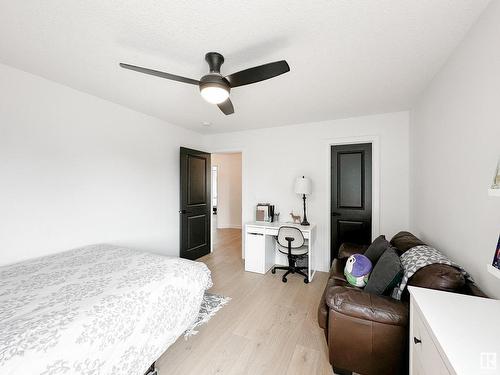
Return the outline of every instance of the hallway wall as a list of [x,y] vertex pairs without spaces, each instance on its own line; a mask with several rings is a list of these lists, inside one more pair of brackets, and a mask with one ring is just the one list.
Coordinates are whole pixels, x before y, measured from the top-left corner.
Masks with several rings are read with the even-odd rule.
[[218,195],[217,218],[217,228],[241,228],[242,224],[242,160],[241,153],[226,153],[222,154],[212,154],[212,166],[218,165]]

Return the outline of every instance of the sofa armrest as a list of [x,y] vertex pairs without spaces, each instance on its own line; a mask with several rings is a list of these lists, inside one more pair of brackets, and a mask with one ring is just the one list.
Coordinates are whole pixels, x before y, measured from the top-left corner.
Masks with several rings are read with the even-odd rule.
[[408,309],[407,304],[390,298],[367,293],[362,290],[340,286],[331,286],[327,292],[326,298],[328,307],[328,348],[330,364],[340,369],[355,373],[371,375],[399,375],[407,373],[408,366],[406,362],[408,343]]
[[340,247],[339,249],[338,256],[339,259],[346,258],[354,254],[364,254],[364,253],[368,247],[369,246],[349,243],[343,243]]
[[391,325],[404,326],[408,326],[408,304],[385,296],[380,296],[365,292],[361,289],[357,289],[340,286],[334,286],[329,288],[326,294],[326,302],[330,309],[342,314],[370,321]]

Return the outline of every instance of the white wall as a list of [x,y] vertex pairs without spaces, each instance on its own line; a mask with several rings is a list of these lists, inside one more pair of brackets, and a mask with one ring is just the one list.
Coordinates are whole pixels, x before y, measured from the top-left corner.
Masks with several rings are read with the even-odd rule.
[[218,165],[218,195],[217,218],[217,228],[241,228],[242,224],[242,190],[241,157],[241,153],[220,153],[211,155],[211,166]]
[[165,123],[159,120],[12,68],[0,64],[0,236],[1,242],[0,265],[27,258],[97,242],[117,243],[170,255],[178,255],[179,145],[197,147],[201,142],[200,135]]
[[225,150],[242,151],[243,185],[243,221],[253,221],[256,202],[273,202],[281,213],[281,222],[290,220],[289,213],[292,209],[302,215],[302,201],[293,191],[293,185],[296,177],[302,175],[310,177],[313,182],[313,193],[308,199],[308,220],[317,224],[318,228],[317,250],[321,253],[318,266],[321,270],[328,271],[329,261],[329,233],[328,208],[329,190],[328,186],[329,176],[328,166],[329,160],[329,139],[352,136],[377,135],[380,141],[381,184],[380,209],[380,232],[390,236],[401,230],[409,229],[409,117],[407,112],[394,113],[298,125],[205,136],[206,148],[210,150]]
[[494,297],[500,297],[500,281],[486,272],[486,264],[492,261],[500,230],[500,198],[487,197],[487,189],[492,181],[495,168],[500,156],[500,48],[500,1],[493,1],[432,83],[422,96],[420,101],[411,114],[412,150],[412,227],[422,238],[441,250],[468,270],[484,290]]
[[493,1],[489,6],[424,94],[411,114],[412,215],[411,226],[422,238],[441,250],[468,270],[482,288],[492,296],[500,297],[500,281],[486,272],[486,264],[491,263],[500,230],[500,198],[487,197],[487,189],[492,180],[500,153],[500,1]]

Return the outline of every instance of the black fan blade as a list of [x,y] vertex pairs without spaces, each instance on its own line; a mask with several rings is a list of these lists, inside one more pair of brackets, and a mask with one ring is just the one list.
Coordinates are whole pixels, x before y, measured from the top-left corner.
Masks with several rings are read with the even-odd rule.
[[150,75],[156,76],[167,79],[176,81],[195,85],[199,85],[199,81],[188,78],[159,71],[141,67],[127,64],[123,63],[119,63],[120,67],[131,70]]
[[225,77],[229,82],[232,88],[236,87],[250,84],[269,79],[285,73],[291,70],[288,64],[284,59],[280,61],[274,62],[251,68],[237,72]]
[[234,108],[232,103],[230,99],[228,98],[227,100],[219,104],[218,105],[218,106],[220,109],[225,115],[229,115],[234,113]]

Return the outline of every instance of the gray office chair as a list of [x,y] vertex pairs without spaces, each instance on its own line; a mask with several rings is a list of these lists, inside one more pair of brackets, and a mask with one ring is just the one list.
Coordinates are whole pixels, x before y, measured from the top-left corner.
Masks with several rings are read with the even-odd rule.
[[309,283],[308,275],[301,271],[309,267],[297,267],[296,262],[297,260],[306,256],[308,252],[308,248],[305,244],[305,240],[302,233],[298,228],[290,226],[283,226],[279,228],[277,238],[278,251],[288,256],[288,267],[284,267],[274,266],[271,272],[275,274],[277,270],[284,270],[288,271],[282,276],[282,281],[286,283],[287,281],[287,277],[290,273],[294,274],[297,273],[304,276],[304,283]]

